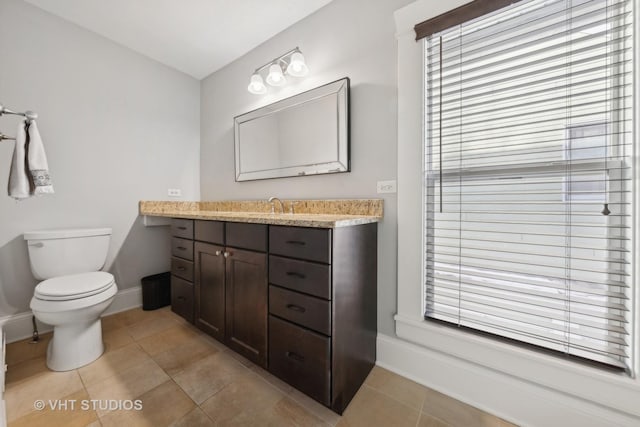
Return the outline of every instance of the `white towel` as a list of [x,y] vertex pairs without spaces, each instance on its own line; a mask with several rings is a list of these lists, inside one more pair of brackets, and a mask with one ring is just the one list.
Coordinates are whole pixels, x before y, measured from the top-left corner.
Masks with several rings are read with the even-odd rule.
[[14,151],[11,166],[8,187],[8,193],[10,197],[17,199],[22,199],[27,198],[31,195],[30,186],[30,176],[27,171],[27,156],[26,158],[27,143],[26,120],[22,120],[19,125],[17,130]]
[[35,120],[28,124],[26,120],[22,120],[19,125],[17,130],[15,147],[10,172],[8,190],[9,196],[18,199],[24,199],[33,195],[50,193],[54,192],[48,170],[48,165],[42,141],[35,122]]
[[29,171],[31,175],[33,185],[32,190],[34,195],[43,194],[50,194],[54,193],[49,172],[48,164],[43,144],[35,121],[31,121],[27,128],[28,138],[28,150],[27,158]]

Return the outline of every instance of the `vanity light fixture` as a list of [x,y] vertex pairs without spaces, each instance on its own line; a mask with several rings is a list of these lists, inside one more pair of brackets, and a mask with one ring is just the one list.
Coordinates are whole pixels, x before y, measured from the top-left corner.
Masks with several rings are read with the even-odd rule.
[[268,68],[268,73],[265,80],[268,85],[273,86],[283,86],[287,83],[286,75],[297,77],[303,77],[308,74],[309,69],[305,62],[302,52],[296,47],[266,64],[256,69],[254,73],[251,77],[250,83],[248,86],[248,91],[253,94],[265,94],[267,90],[261,73]]

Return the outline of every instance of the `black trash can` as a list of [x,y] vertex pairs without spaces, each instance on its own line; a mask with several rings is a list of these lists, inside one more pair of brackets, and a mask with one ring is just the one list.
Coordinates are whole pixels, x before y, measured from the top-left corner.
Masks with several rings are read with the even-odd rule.
[[163,273],[147,276],[141,279],[142,287],[143,310],[154,310],[169,305],[171,302],[170,272]]

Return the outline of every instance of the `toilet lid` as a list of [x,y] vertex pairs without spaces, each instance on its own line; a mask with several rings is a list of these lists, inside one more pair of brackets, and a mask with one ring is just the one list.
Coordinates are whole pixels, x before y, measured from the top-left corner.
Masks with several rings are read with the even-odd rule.
[[40,299],[47,300],[66,300],[82,298],[97,294],[104,291],[114,283],[114,279],[111,274],[104,272],[92,272],[63,276],[45,280],[35,287],[35,296]]

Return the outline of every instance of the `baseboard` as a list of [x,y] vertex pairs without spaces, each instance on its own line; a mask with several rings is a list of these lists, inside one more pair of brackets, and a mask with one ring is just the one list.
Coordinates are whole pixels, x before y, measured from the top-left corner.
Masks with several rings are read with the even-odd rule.
[[377,343],[377,364],[382,367],[468,404],[521,426],[542,426],[546,427],[576,425],[583,427],[620,426],[640,426],[640,419],[599,405],[599,404],[556,391],[450,356],[386,335],[378,334]]
[[[33,330],[32,325],[32,313],[29,311],[0,318],[0,325],[6,335],[6,342],[9,343],[25,339],[32,337]],[[112,303],[102,316],[108,315],[142,306],[142,290],[140,285],[118,291]],[[37,321],[38,332],[41,334],[52,330],[52,326]]]

